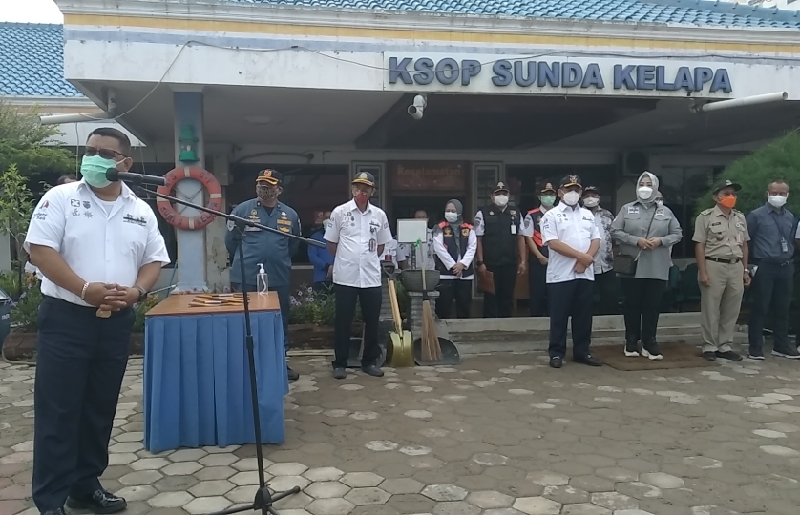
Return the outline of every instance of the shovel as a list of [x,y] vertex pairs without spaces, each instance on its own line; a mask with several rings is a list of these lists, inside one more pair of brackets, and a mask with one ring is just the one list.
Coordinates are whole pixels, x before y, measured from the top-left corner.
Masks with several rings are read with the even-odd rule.
[[389,334],[390,335],[387,351],[387,361],[389,366],[397,368],[410,367],[414,365],[411,331],[403,331],[401,318],[394,280],[390,278],[389,283],[389,292],[392,315],[395,327]]

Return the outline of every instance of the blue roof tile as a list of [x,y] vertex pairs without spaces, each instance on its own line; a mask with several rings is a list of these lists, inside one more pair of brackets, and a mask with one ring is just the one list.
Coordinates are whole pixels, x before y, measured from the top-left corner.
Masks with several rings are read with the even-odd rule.
[[64,77],[63,45],[64,46],[62,25],[0,23],[0,95],[74,97],[83,96]]
[[407,11],[462,14],[469,15],[582,19],[596,21],[613,21],[717,27],[791,29],[800,29],[800,13],[704,0],[610,0],[606,1],[588,0],[224,0],[237,3],[353,10]]

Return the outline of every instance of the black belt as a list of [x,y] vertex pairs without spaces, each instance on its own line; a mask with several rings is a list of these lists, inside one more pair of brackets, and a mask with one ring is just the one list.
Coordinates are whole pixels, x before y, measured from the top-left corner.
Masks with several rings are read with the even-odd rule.
[[705,260],[711,261],[728,264],[735,264],[741,261],[741,258],[725,259],[721,258],[705,257]]

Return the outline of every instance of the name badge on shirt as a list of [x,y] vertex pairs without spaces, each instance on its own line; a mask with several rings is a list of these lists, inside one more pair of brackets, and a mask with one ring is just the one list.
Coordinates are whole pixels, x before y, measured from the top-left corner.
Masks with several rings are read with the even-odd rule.
[[512,235],[516,235],[517,233],[517,228],[515,224],[512,224],[511,227],[511,233]]
[[640,211],[639,206],[628,206],[628,214],[640,214]]
[[376,239],[372,238],[369,241],[369,245],[368,247],[370,252],[375,252],[377,248],[377,243]]

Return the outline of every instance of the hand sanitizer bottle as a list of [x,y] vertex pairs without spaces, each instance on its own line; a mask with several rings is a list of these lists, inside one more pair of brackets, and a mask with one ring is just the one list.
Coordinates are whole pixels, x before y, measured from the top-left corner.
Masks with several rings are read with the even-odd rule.
[[257,276],[257,289],[258,295],[262,296],[266,296],[268,293],[268,278],[262,263],[258,263],[259,269]]

